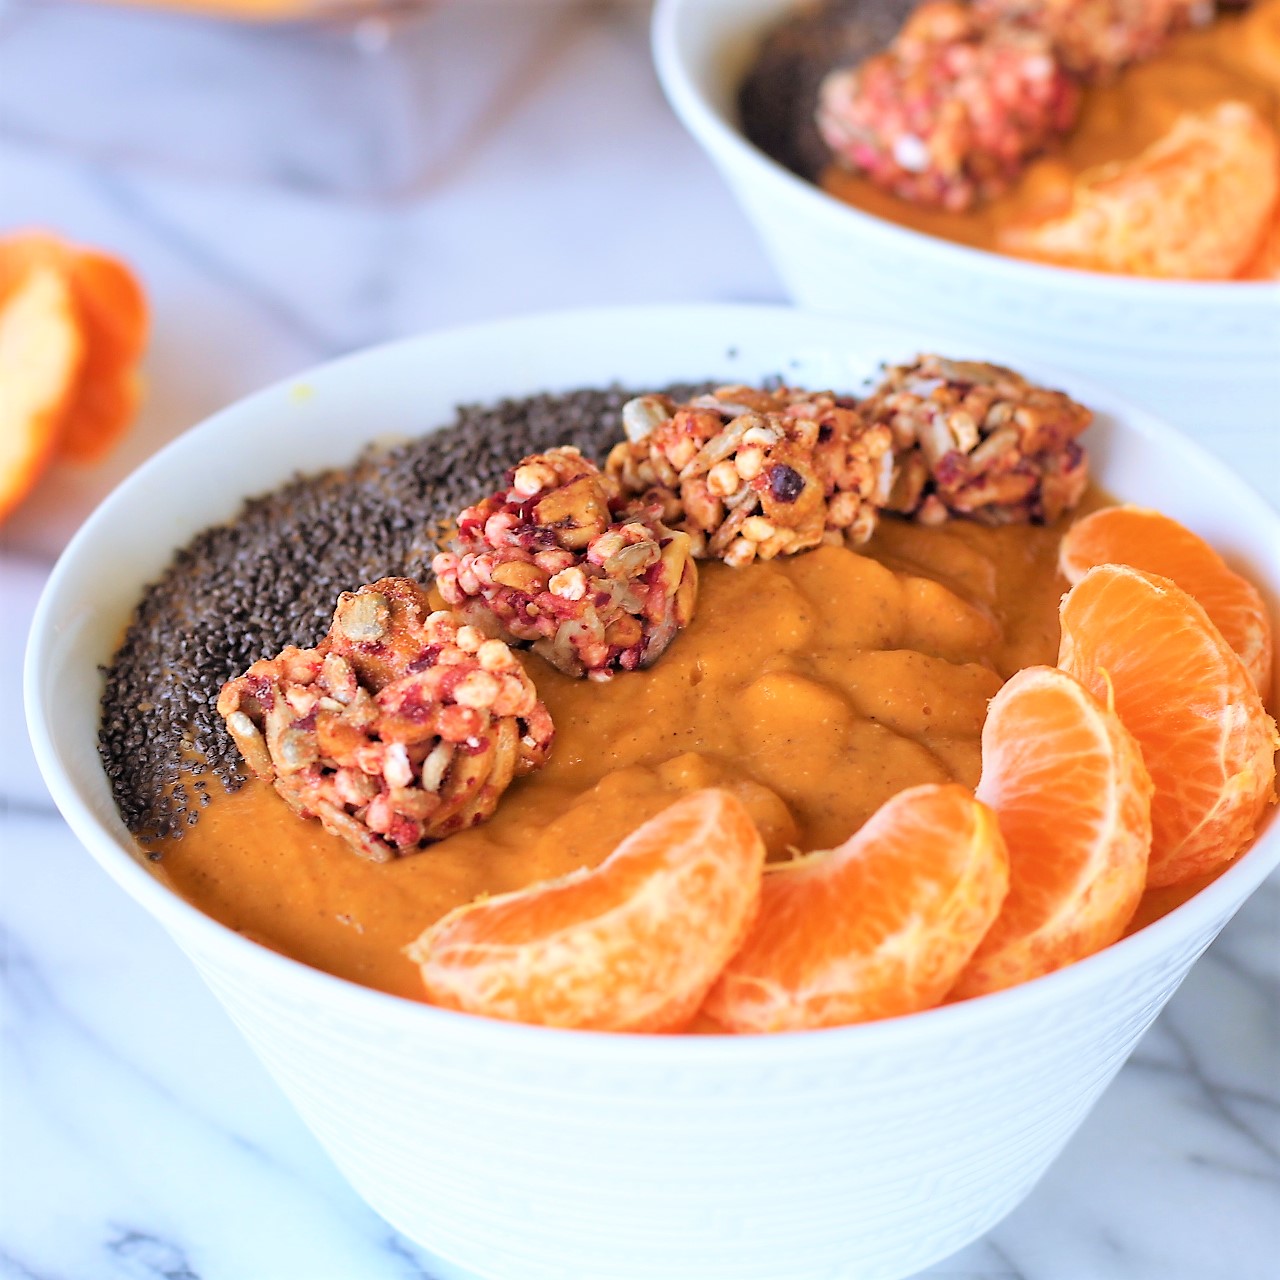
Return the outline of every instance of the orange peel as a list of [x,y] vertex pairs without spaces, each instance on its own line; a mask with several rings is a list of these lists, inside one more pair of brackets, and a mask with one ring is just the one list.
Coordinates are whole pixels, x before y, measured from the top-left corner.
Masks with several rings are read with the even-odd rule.
[[36,263],[0,283],[0,405],[0,521],[9,515],[31,490],[55,452],[62,421],[73,399],[84,358],[84,341],[77,320],[73,295],[66,276],[49,266]]

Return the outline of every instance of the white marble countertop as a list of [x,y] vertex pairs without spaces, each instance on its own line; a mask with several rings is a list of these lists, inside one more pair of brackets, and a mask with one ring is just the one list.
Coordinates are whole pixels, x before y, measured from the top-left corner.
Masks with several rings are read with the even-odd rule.
[[[1,532],[0,587],[9,621],[0,632],[0,696],[10,709],[0,733],[0,924],[3,931],[3,1038],[0,1042],[0,1279],[12,1280],[401,1280],[432,1275],[426,1258],[381,1221],[349,1190],[162,930],[109,883],[62,824],[36,772],[18,712],[20,650],[35,599],[54,557],[99,497],[157,446],[239,395],[346,350],[426,328],[580,302],[784,300],[778,280],[720,182],[664,106],[647,58],[645,5],[559,0],[440,4],[390,28],[260,31],[124,11],[0,0],[0,230],[37,223],[124,254],[143,273],[156,313],[147,406],[139,426],[111,459],[91,469],[58,468]],[[927,1274],[957,1280],[1272,1280],[1280,1270],[1280,884],[1274,878],[1246,906],[1199,964],[1040,1187],[989,1236]],[[1200,436],[1280,505],[1275,452],[1236,432]]]

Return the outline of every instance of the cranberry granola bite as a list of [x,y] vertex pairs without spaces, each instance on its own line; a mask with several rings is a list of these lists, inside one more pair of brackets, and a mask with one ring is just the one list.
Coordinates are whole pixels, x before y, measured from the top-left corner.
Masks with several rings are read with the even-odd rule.
[[408,579],[388,578],[340,596],[329,633],[315,649],[288,646],[274,658],[261,660],[223,686],[216,707],[251,771],[274,788],[300,817],[314,817],[366,859],[381,862],[420,850],[449,834],[488,819],[512,779],[543,764],[554,735],[550,717],[520,664],[504,641],[487,637],[449,612],[433,612],[425,588]]
[[689,535],[663,525],[654,508],[640,504],[622,511],[616,490],[595,465],[570,446],[527,457],[505,475],[505,488],[460,513],[454,549],[438,553],[432,564],[440,594],[480,630],[526,644],[564,674],[606,681],[617,671],[651,666],[692,618],[698,588]]
[[885,508],[934,526],[955,515],[990,524],[1027,522],[1050,523],[1078,503],[1088,482],[1087,455],[1076,439],[1092,420],[1092,412],[1061,392],[1043,388],[1000,366],[922,354],[914,364],[892,367],[859,408],[868,421],[891,429],[896,457],[894,486]]
[[664,520],[692,536],[694,555],[718,558],[734,566],[810,549],[824,541],[865,542],[873,532],[880,507],[887,498],[892,474],[891,432],[865,424],[850,399],[782,387],[771,391],[730,385],[681,405],[660,394],[638,397],[624,405],[623,420],[628,439],[612,448],[605,472],[623,493],[659,509]]
[[974,0],[974,12],[982,21],[1007,23],[1045,36],[1068,71],[1088,80],[1106,79],[1132,62],[1151,57],[1174,31],[1211,22],[1214,8],[1212,0]]
[[822,84],[817,115],[819,130],[840,165],[863,173],[876,185],[902,199],[955,211],[967,209],[1007,188],[1032,158],[1055,142],[1074,124],[1080,104],[1080,90],[1044,35],[1028,27],[982,21],[973,11],[951,0],[935,0],[914,12],[889,48],[859,66],[832,71]]

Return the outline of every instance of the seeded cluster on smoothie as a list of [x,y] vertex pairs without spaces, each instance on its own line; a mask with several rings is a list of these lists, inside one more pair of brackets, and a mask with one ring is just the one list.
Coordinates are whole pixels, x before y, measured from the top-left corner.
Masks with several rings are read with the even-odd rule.
[[688,537],[665,527],[649,507],[625,503],[600,470],[573,447],[562,447],[523,459],[508,475],[508,488],[463,511],[457,520],[456,549],[439,553],[431,563],[442,598],[484,631],[526,644],[566,675],[608,679],[617,671],[652,665],[692,616],[698,580]]
[[378,861],[418,849],[490,816],[511,779],[543,763],[553,736],[550,717],[508,646],[445,612],[433,611],[425,589],[411,579],[383,579],[340,598],[328,636],[314,649],[287,648],[275,658],[262,660],[224,686],[216,706],[252,773],[270,783],[300,817],[315,817],[367,859]]

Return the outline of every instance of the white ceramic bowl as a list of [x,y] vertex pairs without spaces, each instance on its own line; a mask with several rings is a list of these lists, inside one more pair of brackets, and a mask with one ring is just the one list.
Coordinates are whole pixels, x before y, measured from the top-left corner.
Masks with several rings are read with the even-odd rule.
[[[766,308],[687,307],[569,313],[424,336],[348,358],[234,405],[182,437],[129,478],[90,519],[57,565],[34,622],[25,681],[29,720],[39,762],[57,804],[91,853],[174,936],[356,1189],[398,1229],[450,1263],[502,1280],[866,1280],[910,1274],[982,1234],[1028,1193],[1197,958],[1254,887],[1280,862],[1280,832],[1274,820],[1249,853],[1209,888],[1149,928],[1068,970],[990,997],[897,1020],[819,1032],[745,1038],[620,1036],[554,1031],[471,1018],[367,990],[305,967],[246,940],[185,904],[146,873],[115,810],[95,746],[101,674],[141,589],[198,528],[233,515],[241,499],[304,469],[345,462],[373,435],[418,432],[449,419],[454,403],[613,382],[650,387],[678,378],[756,379],[777,371],[806,384],[855,388],[880,359],[909,357],[931,337]],[[1155,420],[1052,374],[1100,411],[1089,441],[1100,479],[1116,493],[1162,509],[1202,532],[1276,596],[1280,591],[1280,520],[1233,475]]]
[[1219,428],[1275,429],[1280,422],[1280,282],[1221,283],[1144,280],[1061,269],[976,250],[909,230],[845,205],[779,165],[747,141],[738,127],[736,90],[764,31],[799,0],[658,0],[653,25],[654,57],[665,92],[679,118],[717,166],[751,220],[795,301],[803,307],[879,317],[1082,373],[1151,408],[1186,430],[1207,435]]

